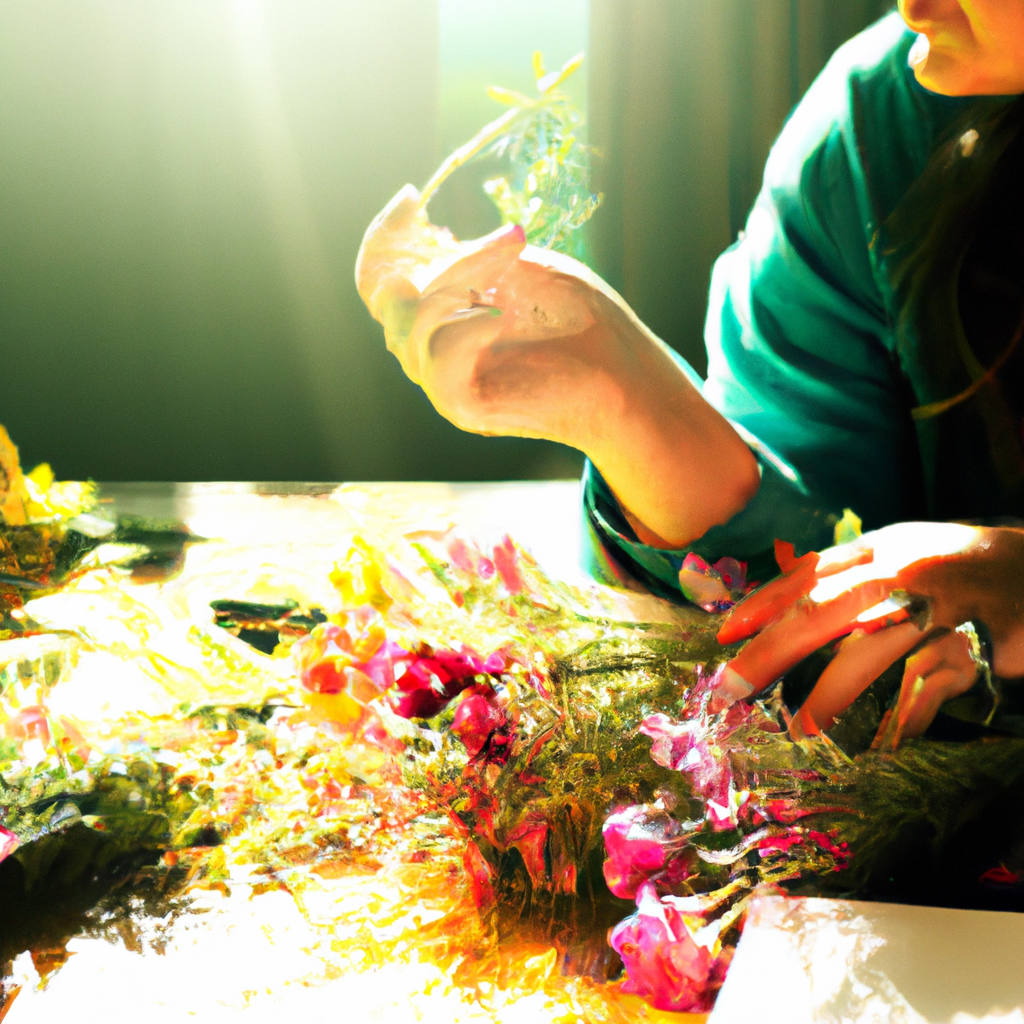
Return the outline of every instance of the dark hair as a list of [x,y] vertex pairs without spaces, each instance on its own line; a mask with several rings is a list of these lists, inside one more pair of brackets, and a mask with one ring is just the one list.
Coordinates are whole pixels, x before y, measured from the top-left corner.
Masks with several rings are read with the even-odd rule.
[[983,361],[971,347],[961,310],[960,275],[984,214],[991,217],[992,185],[1006,171],[1004,158],[1024,143],[1024,99],[988,98],[977,101],[952,125],[923,172],[885,224],[885,254],[890,270],[889,282],[899,311],[895,325],[897,358],[914,387],[918,407],[912,413],[924,444],[933,420],[959,404],[970,401],[983,418],[994,468],[1005,487],[1016,490],[1024,479],[1024,455],[1015,417],[995,374],[1020,342],[1021,329],[1000,343],[1001,351]]

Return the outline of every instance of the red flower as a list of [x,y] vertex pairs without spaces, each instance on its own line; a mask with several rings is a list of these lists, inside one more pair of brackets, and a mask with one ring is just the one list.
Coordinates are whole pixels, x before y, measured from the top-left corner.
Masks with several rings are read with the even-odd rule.
[[450,730],[460,739],[471,757],[478,757],[502,764],[507,759],[510,747],[509,727],[505,712],[494,703],[496,695],[491,687],[480,685],[475,687],[464,695],[456,710]]
[[425,645],[418,653],[407,650],[386,637],[380,615],[369,606],[344,613],[343,622],[318,625],[308,636],[295,644],[294,653],[303,686],[314,693],[332,695],[343,693],[364,704],[386,691],[395,713],[407,718],[432,718],[454,698],[476,682],[479,676],[500,676],[507,668],[505,656],[498,651],[483,659],[470,649],[433,651]]
[[469,841],[463,856],[463,861],[475,905],[481,910],[491,905],[494,899],[494,894],[492,882],[492,870],[475,842]]
[[518,849],[534,887],[543,888],[547,887],[547,873],[545,851],[549,828],[547,821],[539,814],[530,813],[510,832],[506,840],[507,846]]
[[520,572],[518,564],[518,555],[514,543],[507,535],[494,549],[494,565],[507,591],[512,595],[518,594],[526,589],[526,584]]
[[433,652],[415,655],[403,651],[405,670],[396,680],[389,696],[393,710],[403,717],[429,718],[435,716],[455,697],[474,684],[479,676],[498,676],[505,670],[505,658],[499,654],[493,654],[485,660],[467,647],[460,652],[442,650]]

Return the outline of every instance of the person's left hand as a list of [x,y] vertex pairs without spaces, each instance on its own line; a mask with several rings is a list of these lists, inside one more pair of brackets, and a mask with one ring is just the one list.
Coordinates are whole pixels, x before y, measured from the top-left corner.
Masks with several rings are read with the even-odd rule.
[[[977,679],[978,667],[972,657],[968,637],[952,631],[967,621],[984,622],[992,637],[994,673],[1004,678],[1024,677],[1024,530],[924,522],[896,524],[867,534],[853,542],[795,559],[788,545],[780,545],[782,576],[751,594],[733,609],[719,633],[720,642],[731,643],[755,636],[725,668],[717,696],[726,703],[761,691],[814,651],[837,638],[847,636],[795,719],[800,729],[809,735],[830,728],[836,717],[888,667],[909,653],[897,708],[899,735],[907,737],[923,734],[944,702],[967,691]],[[911,618],[906,605],[916,606],[922,613]]]

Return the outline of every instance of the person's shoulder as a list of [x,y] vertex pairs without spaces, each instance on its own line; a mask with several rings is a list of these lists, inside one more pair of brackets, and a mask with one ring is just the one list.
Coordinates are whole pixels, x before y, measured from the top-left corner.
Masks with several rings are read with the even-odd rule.
[[885,217],[923,169],[949,124],[961,113],[965,101],[936,95],[919,86],[906,60],[915,37],[895,11],[840,46],[791,115],[769,160],[768,177],[792,181],[818,159],[830,165],[840,164],[868,192],[875,212]]
[[857,127],[857,105],[866,103],[871,110],[892,109],[894,105],[908,113],[914,108],[913,87],[917,85],[907,64],[907,56],[914,37],[895,11],[843,44],[833,55],[789,117],[779,140],[796,149],[812,149],[837,130],[849,132]]

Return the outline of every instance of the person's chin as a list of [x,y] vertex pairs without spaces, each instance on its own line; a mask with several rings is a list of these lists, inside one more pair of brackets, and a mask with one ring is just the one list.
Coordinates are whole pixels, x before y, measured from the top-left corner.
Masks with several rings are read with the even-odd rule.
[[914,68],[915,77],[920,85],[933,93],[953,97],[992,95],[1014,95],[1024,92],[1024,83],[1012,88],[1010,83],[985,75],[979,74],[969,61],[933,49],[923,63]]
[[924,62],[914,68],[915,77],[920,85],[931,92],[947,96],[966,96],[980,94],[980,84],[977,78],[963,62],[953,57],[933,49]]

